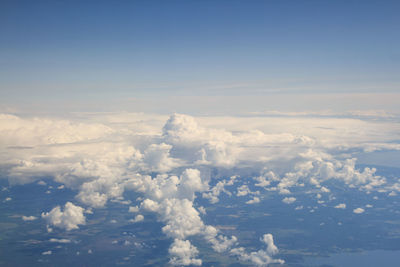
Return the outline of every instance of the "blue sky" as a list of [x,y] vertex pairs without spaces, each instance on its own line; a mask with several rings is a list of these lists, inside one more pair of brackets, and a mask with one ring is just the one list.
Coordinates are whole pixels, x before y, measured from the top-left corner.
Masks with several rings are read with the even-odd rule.
[[99,100],[169,96],[260,95],[298,93],[399,93],[400,71],[400,2],[396,1],[2,1],[0,5],[0,95],[2,102],[8,105],[46,100],[52,101]]

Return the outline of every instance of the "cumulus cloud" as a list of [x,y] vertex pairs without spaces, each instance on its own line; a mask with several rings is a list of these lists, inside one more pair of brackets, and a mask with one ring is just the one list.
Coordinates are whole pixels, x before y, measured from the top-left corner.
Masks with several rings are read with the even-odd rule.
[[140,214],[138,215],[136,215],[135,218],[130,220],[130,222],[135,223],[139,222],[144,220],[144,216]]
[[25,221],[32,221],[37,219],[37,217],[33,216],[22,216],[22,220]]
[[66,202],[65,206],[63,211],[60,206],[57,206],[49,212],[42,213],[42,218],[46,220],[49,225],[55,226],[59,228],[62,228],[68,231],[79,228],[78,225],[84,225],[85,223],[84,208],[77,206],[70,202]]
[[282,202],[287,204],[291,204],[295,202],[296,200],[296,198],[294,197],[284,197],[286,198],[282,199]]
[[247,201],[246,204],[255,204],[260,202],[260,198],[258,197],[253,197],[253,199]]
[[[369,122],[351,119],[315,118],[261,118],[219,117],[196,118],[181,114],[172,114],[163,125],[164,116],[124,113],[111,115],[89,116],[83,120],[75,120],[40,118],[26,118],[5,114],[0,115],[0,174],[9,179],[10,184],[36,182],[46,186],[42,179],[51,179],[60,184],[58,188],[68,188],[77,191],[75,199],[89,209],[103,207],[110,201],[129,204],[123,197],[126,191],[132,190],[143,195],[137,206],[130,207],[129,212],[149,211],[157,213],[158,219],[164,223],[163,232],[175,241],[170,247],[171,263],[179,265],[202,263],[197,257],[196,249],[187,239],[193,235],[200,235],[218,252],[231,250],[241,259],[260,266],[274,262],[272,236],[263,239],[268,249],[250,253],[239,247],[237,238],[224,236],[218,229],[203,222],[199,212],[203,210],[196,207],[196,198],[200,196],[209,200],[211,204],[217,203],[222,194],[232,197],[246,195],[249,199],[246,204],[260,203],[259,191],[253,192],[249,189],[256,185],[260,190],[288,195],[306,186],[314,187],[321,198],[332,191],[324,184],[332,179],[345,185],[369,192],[377,190],[393,196],[400,191],[400,186],[377,174],[374,168],[358,168],[352,151],[373,151],[379,149],[400,149],[391,143],[400,127],[393,124],[378,125],[374,122]],[[41,215],[49,225],[69,230],[76,229],[85,223],[84,209],[67,201],[63,211],[59,206]],[[296,201],[295,197],[285,197],[282,201],[288,204]],[[132,221],[144,219],[139,213]],[[243,184],[242,177],[250,178]],[[357,139],[351,133],[358,132]],[[343,208],[343,203],[335,208]],[[235,188],[237,181],[240,186]]]
[[194,265],[198,266],[202,265],[202,259],[198,259],[194,258],[198,255],[198,251],[197,248],[192,245],[191,245],[190,241],[186,240],[185,241],[183,240],[175,239],[169,250],[171,257],[170,263],[173,265],[180,266]]
[[346,209],[346,204],[345,203],[341,203],[337,205],[334,207],[337,209]]
[[266,250],[259,250],[255,252],[247,253],[243,247],[235,248],[231,250],[231,254],[238,256],[241,261],[248,262],[256,266],[266,266],[272,263],[283,264],[285,260],[279,259],[273,259],[272,256],[278,253],[278,249],[275,245],[273,240],[273,236],[270,234],[265,234],[260,240],[267,245]]
[[360,214],[364,212],[365,210],[362,208],[357,208],[353,210],[353,213],[358,214]]
[[170,157],[170,151],[172,147],[171,145],[163,143],[159,144],[152,144],[144,151],[143,158],[144,168],[152,172],[167,172],[171,170],[176,167],[180,166],[180,160]]
[[128,212],[133,213],[135,213],[139,211],[139,207],[137,206],[133,206],[129,207],[129,208]]
[[237,177],[236,176],[232,176],[229,181],[224,179],[225,180],[220,181],[213,187],[207,192],[202,194],[203,198],[205,198],[209,199],[210,203],[214,204],[218,202],[219,202],[219,195],[223,192],[228,195],[230,196],[233,194],[224,187],[233,185]]

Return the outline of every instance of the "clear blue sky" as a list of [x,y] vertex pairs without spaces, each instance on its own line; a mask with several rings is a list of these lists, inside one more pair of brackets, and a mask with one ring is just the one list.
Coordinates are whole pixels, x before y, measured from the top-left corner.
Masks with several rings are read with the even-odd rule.
[[400,1],[324,1],[277,1],[99,1],[35,1],[1,0],[0,5],[0,97],[2,102],[35,101],[39,99],[72,99],[123,97],[133,97],[145,95],[229,95],[304,92],[336,93],[347,92],[399,92],[400,74]]

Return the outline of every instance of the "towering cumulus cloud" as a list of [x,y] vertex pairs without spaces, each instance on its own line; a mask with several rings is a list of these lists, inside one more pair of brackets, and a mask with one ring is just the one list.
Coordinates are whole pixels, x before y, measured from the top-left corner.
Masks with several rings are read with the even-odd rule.
[[[247,204],[262,205],[264,192],[276,192],[287,205],[300,200],[291,195],[293,190],[299,191],[306,185],[312,187],[319,195],[331,193],[326,183],[332,181],[367,192],[376,190],[393,194],[400,191],[398,184],[392,184],[384,177],[377,175],[374,168],[357,169],[353,152],[381,149],[400,149],[398,145],[390,141],[393,133],[400,128],[397,124],[389,124],[380,128],[388,131],[378,134],[368,135],[369,130],[375,127],[374,123],[351,119],[335,120],[335,126],[330,130],[321,131],[321,127],[331,123],[318,119],[301,121],[297,127],[292,125],[298,121],[281,118],[279,124],[272,118],[265,117],[245,118],[197,118],[175,113],[165,121],[165,117],[140,114],[89,115],[84,119],[76,117],[70,119],[26,118],[4,114],[0,118],[0,172],[2,177],[7,177],[11,185],[29,183],[43,179],[51,179],[76,192],[75,200],[83,207],[67,202],[64,207],[57,206],[41,215],[50,227],[57,227],[69,231],[85,224],[84,208],[98,208],[107,206],[109,200],[122,201],[126,195],[133,191],[141,195],[134,207],[128,210],[136,214],[132,222],[145,221],[146,212],[154,212],[163,224],[162,231],[172,241],[169,250],[171,265],[202,265],[201,253],[192,240],[193,236],[198,236],[218,253],[226,253],[244,262],[259,266],[285,262],[277,257],[278,249],[274,242],[272,234],[266,234],[261,237],[264,248],[251,253],[241,246],[238,237],[227,235],[216,227],[207,224],[202,219],[208,211],[198,205],[198,199],[204,199],[212,205],[219,202],[221,196],[235,197]],[[347,134],[340,130],[343,125],[350,129]],[[361,135],[357,138],[351,135],[357,130]],[[338,204],[336,208],[345,208],[346,204]],[[362,213],[361,209],[355,209],[354,213]]]

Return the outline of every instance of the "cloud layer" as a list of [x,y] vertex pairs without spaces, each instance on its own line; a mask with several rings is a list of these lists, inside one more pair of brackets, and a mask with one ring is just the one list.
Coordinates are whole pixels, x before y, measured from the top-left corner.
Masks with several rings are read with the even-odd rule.
[[[400,150],[399,145],[391,141],[397,138],[396,131],[400,129],[399,124],[392,122],[381,123],[349,119],[325,118],[312,119],[272,118],[257,117],[249,118],[219,117],[197,118],[181,114],[174,114],[169,117],[141,114],[97,114],[69,119],[32,118],[4,114],[0,116],[0,175],[8,178],[11,184],[23,184],[50,178],[66,187],[76,191],[75,201],[87,208],[98,208],[106,206],[109,200],[122,202],[125,192],[133,191],[141,194],[141,199],[128,210],[134,214],[131,223],[144,221],[144,213],[153,211],[164,225],[161,231],[173,241],[169,249],[171,265],[202,265],[198,249],[188,240],[195,235],[200,236],[217,252],[225,252],[258,266],[263,266],[273,263],[283,263],[283,260],[273,258],[278,251],[271,234],[264,235],[261,240],[267,247],[252,253],[239,245],[240,240],[233,236],[227,236],[213,226],[203,223],[202,216],[207,210],[198,206],[196,200],[201,197],[213,204],[218,203],[221,196],[235,197],[250,205],[258,205],[263,201],[262,192],[275,192],[281,195],[284,203],[290,204],[298,201],[291,192],[307,186],[317,191],[319,202],[324,194],[331,194],[325,182],[332,181],[367,192],[376,191],[394,194],[400,191],[399,183],[391,183],[384,177],[377,175],[374,168],[357,169],[355,153],[389,149]],[[77,229],[86,222],[83,207],[67,202],[63,208],[58,206],[42,214],[48,225],[67,230]],[[334,207],[343,210],[347,206],[342,203]],[[251,177],[250,182],[244,183],[242,177]],[[354,213],[362,213],[360,209],[354,209]],[[34,220],[31,215],[23,220]]]

